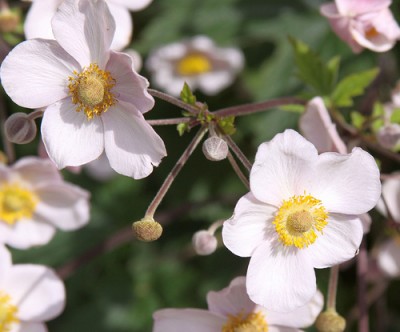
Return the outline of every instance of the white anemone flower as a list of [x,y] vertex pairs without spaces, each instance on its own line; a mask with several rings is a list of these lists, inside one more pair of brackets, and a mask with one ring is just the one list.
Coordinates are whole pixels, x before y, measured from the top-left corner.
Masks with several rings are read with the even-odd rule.
[[277,135],[270,141],[260,145],[250,175],[250,192],[238,201],[233,216],[223,224],[223,240],[226,247],[238,256],[251,257],[247,273],[247,290],[251,300],[271,310],[285,312],[302,306],[313,297],[316,291],[316,280],[314,268],[327,268],[349,260],[355,256],[363,237],[363,228],[358,215],[365,213],[375,206],[379,198],[381,190],[379,171],[374,159],[371,155],[359,148],[354,148],[350,154],[342,155],[331,151],[319,155],[315,147],[295,131],[288,130]]
[[111,166],[118,173],[138,179],[148,176],[166,154],[164,143],[149,124],[145,120],[142,113],[149,111],[154,105],[154,100],[147,91],[148,81],[132,70],[132,60],[130,56],[110,50],[110,45],[114,35],[115,23],[104,1],[74,0],[66,0],[60,6],[52,21],[53,32],[56,40],[32,39],[21,43],[11,51],[4,61],[1,68],[1,79],[4,88],[13,101],[21,106],[31,108],[45,108],[41,128],[42,138],[49,156],[59,168],[82,165],[98,158],[104,150]]
[[34,246],[43,245],[49,242],[55,234],[56,228],[66,231],[71,231],[82,227],[89,222],[89,193],[74,185],[64,182],[59,172],[51,161],[32,157],[21,158],[17,163],[10,167],[0,163],[0,242],[19,249],[26,249]]
[[64,284],[56,274],[49,268],[41,265],[27,264],[20,264],[12,265],[11,256],[5,247],[0,245],[0,331],[5,332],[47,332],[45,322],[55,318],[64,310],[65,304],[65,291]]
[[164,309],[157,311],[153,314],[154,322],[153,332],[173,332],[180,331],[203,332],[221,332],[242,331],[273,332],[299,332],[299,328],[303,328],[312,325],[321,311],[323,304],[323,297],[319,290],[306,305],[295,310],[289,313],[284,314],[267,310],[251,301],[246,292],[246,282],[245,277],[237,277],[232,281],[228,287],[217,292],[212,291],[207,294],[208,310],[194,309]]
[[[143,9],[149,5],[153,0],[106,0],[111,13],[116,23],[115,35],[111,45],[111,49],[119,51],[126,47],[131,40],[133,28],[132,19],[129,11],[138,11]],[[63,1],[64,0],[32,0],[32,4],[27,14],[24,26],[25,35],[27,39],[37,38],[54,39],[54,35],[52,30],[51,21],[58,8]]]
[[147,69],[152,73],[154,84],[165,90],[168,93],[175,96],[179,96],[185,82],[189,85],[192,90],[198,89],[208,95],[215,95],[228,86],[233,82],[238,72],[242,70],[244,62],[244,58],[242,52],[236,48],[223,48],[217,47],[211,39],[205,36],[197,36],[190,39],[166,45],[155,50],[149,55],[146,64]]

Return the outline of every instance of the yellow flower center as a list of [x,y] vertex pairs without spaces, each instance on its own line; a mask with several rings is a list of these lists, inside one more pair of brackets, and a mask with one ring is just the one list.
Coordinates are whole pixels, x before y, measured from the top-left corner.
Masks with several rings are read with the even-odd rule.
[[99,68],[97,64],[92,63],[89,67],[85,69],[81,73],[73,72],[74,76],[69,76],[69,93],[72,97],[72,102],[77,105],[76,111],[79,112],[83,110],[89,121],[91,119],[95,116],[99,116],[106,111],[110,107],[116,103],[115,95],[110,91],[115,85],[115,80],[108,71],[104,71]]
[[365,33],[365,37],[368,39],[374,38],[375,37],[379,35],[379,32],[373,27],[369,28]]
[[211,71],[212,65],[210,61],[206,55],[198,53],[193,53],[187,55],[178,61],[176,68],[178,73],[183,76],[192,76],[197,75]]
[[289,199],[283,202],[276,215],[273,223],[282,243],[287,246],[294,246],[301,249],[315,242],[318,236],[318,233],[322,233],[323,228],[327,225],[328,214],[321,201],[309,195],[301,195],[299,196],[293,196]]
[[5,184],[0,187],[0,219],[10,225],[12,225],[20,219],[23,218],[31,218],[35,209],[36,205],[38,201],[38,197],[32,191],[20,186],[17,182],[12,184]]
[[1,291],[0,292],[0,331],[3,332],[7,332],[11,330],[12,326],[14,323],[18,323],[19,321],[16,315],[17,313],[18,308],[14,305],[11,303],[11,299],[10,296],[5,293]]
[[251,313],[247,315],[241,313],[235,316],[229,316],[227,323],[223,327],[221,332],[268,332],[268,325],[265,319],[265,316],[260,312],[255,313]]

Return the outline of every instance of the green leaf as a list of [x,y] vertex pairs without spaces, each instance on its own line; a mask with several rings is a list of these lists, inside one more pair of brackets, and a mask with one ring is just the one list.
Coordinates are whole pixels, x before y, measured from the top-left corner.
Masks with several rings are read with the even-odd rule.
[[179,136],[184,136],[182,135],[186,132],[189,132],[189,127],[187,123],[179,123],[177,126],[177,130],[179,134]]
[[360,113],[355,111],[350,113],[351,121],[352,124],[355,128],[360,129],[361,129],[365,121],[365,117]]
[[305,106],[304,105],[292,104],[287,104],[289,105],[285,105],[279,106],[279,109],[285,111],[290,112],[302,114],[305,110]]
[[353,98],[360,95],[364,93],[365,89],[375,78],[380,71],[376,68],[349,75],[340,81],[331,95],[331,100],[333,105],[337,107],[349,107],[353,105]]
[[233,116],[229,116],[227,117],[221,118],[217,120],[217,123],[219,127],[225,135],[233,135],[236,131],[234,124],[235,117]]
[[188,84],[185,82],[182,90],[180,94],[181,100],[188,104],[193,105],[197,104],[196,103],[196,98],[192,91],[191,90]]
[[393,123],[395,123],[400,124],[400,108],[396,108],[398,109],[393,110],[393,112],[390,118],[390,122]]

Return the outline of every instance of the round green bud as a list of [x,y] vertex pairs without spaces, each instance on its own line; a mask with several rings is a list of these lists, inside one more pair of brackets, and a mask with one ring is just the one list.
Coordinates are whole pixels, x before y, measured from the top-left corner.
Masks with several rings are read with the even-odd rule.
[[344,318],[337,313],[336,311],[332,310],[326,310],[328,311],[323,312],[318,316],[316,321],[315,324],[316,327],[319,332],[342,332],[344,331],[346,326],[346,322]]
[[163,230],[162,226],[152,218],[146,217],[145,217],[139,221],[134,222],[132,226],[133,232],[136,238],[141,241],[148,242],[154,241],[158,239],[162,234]]

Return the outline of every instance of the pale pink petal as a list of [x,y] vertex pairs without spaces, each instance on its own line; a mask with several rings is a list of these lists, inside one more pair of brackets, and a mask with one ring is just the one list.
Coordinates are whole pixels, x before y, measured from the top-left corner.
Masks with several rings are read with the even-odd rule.
[[154,166],[158,166],[161,160],[166,154],[164,143],[154,130],[145,120],[142,114],[134,109],[130,104],[119,102],[117,105],[102,115],[105,133],[105,151],[111,166],[118,173],[138,179],[148,176],[152,171]]
[[11,226],[7,225],[3,223],[0,223],[0,230],[5,236],[4,240],[6,244],[14,248],[21,249],[27,249],[36,246],[45,245],[51,240],[55,233],[55,228],[52,226],[42,222],[40,220],[36,220],[20,219],[15,225]]
[[309,188],[312,195],[316,198],[321,200],[328,212],[335,212],[345,214],[361,214],[367,212],[375,206],[380,196],[381,188],[379,170],[374,159],[370,154],[359,148],[354,148],[350,154],[346,155],[340,155],[336,153],[327,152],[319,156],[318,163]]
[[363,229],[363,233],[366,234],[370,232],[370,227],[372,222],[372,218],[371,217],[368,213],[365,213],[358,216],[360,218],[362,225]]
[[321,5],[320,10],[321,15],[322,15],[328,18],[339,18],[342,16],[338,11],[338,9],[335,3],[331,2],[332,3],[326,3]]
[[108,1],[108,6],[111,14],[115,21],[115,33],[110,47],[111,49],[119,51],[125,48],[129,44],[132,37],[133,26],[132,21],[131,15],[127,9],[121,6],[114,4],[110,1]]
[[356,216],[333,214],[329,214],[328,223],[323,230],[323,234],[319,234],[315,242],[308,247],[303,249],[305,254],[309,255],[311,261],[315,268],[327,268],[347,261],[355,257],[359,248],[363,234],[363,230],[361,220]]
[[273,244],[265,242],[258,246],[251,258],[247,274],[247,291],[251,300],[269,310],[281,312],[288,312],[304,305],[312,299],[316,292],[316,278],[311,259],[305,254],[304,250],[300,250],[296,248],[285,247],[277,242]]
[[143,63],[142,57],[141,56],[138,52],[133,49],[129,48],[130,49],[126,49],[122,52],[130,56],[132,60],[132,68],[135,72],[139,72],[141,70]]
[[36,157],[26,157],[17,161],[12,167],[13,170],[16,171],[21,178],[33,186],[39,185],[44,182],[62,182],[62,177],[60,173],[55,166],[50,160],[46,160]]
[[212,72],[201,74],[198,78],[197,84],[200,90],[206,94],[210,96],[216,95],[221,91],[227,87],[233,82],[235,74],[227,71],[215,71],[217,72]]
[[236,255],[243,257],[251,256],[255,249],[264,241],[268,241],[268,235],[272,227],[272,222],[277,209],[276,207],[263,203],[254,198],[253,193],[248,193],[239,200],[235,208],[233,216],[224,223],[222,233],[224,245]]
[[120,5],[120,6],[125,7],[132,11],[138,11],[143,9],[149,5],[153,0],[109,0],[109,2]]
[[400,223],[400,179],[395,177],[385,180],[382,186],[382,195],[385,201],[386,205],[384,204],[382,198],[377,206],[377,207],[380,212],[386,216],[388,216],[386,209],[387,208],[389,209],[390,215],[396,222]]
[[280,325],[288,327],[300,328],[304,328],[313,325],[317,317],[323,308],[324,303],[324,299],[322,293],[318,290],[311,300],[307,304],[292,311],[287,313],[282,313],[271,311],[267,311],[266,314],[268,324],[273,325]]
[[111,52],[110,59],[106,68],[111,74],[116,81],[116,83],[112,90],[118,101],[128,102],[134,105],[139,112],[145,113],[154,107],[154,98],[148,93],[147,89],[149,85],[147,79],[132,70],[132,58],[126,54],[123,53]]
[[54,271],[44,266],[29,264],[23,264],[19,265],[15,265],[10,269],[4,282],[4,286],[13,301],[18,307],[18,318],[23,321],[33,321],[40,322],[52,319],[59,315],[63,311],[65,304],[65,290],[64,285],[60,278],[56,275]]
[[67,96],[68,94],[68,77],[72,75],[74,70],[79,68],[79,64],[54,41],[37,39],[25,41],[15,47],[8,55],[3,62],[1,68],[1,82],[6,92],[14,102],[24,107],[31,108],[36,108],[45,107]]
[[75,230],[82,227],[88,223],[89,219],[89,205],[88,201],[89,197],[89,193],[76,186],[66,183],[58,184],[50,183],[48,184],[36,189],[36,193],[39,197],[40,200],[36,208],[35,213],[38,218],[53,225],[62,230],[67,231]]
[[175,332],[179,331],[202,332],[220,331],[227,320],[223,317],[205,310],[195,309],[164,309],[156,311],[153,315],[154,323],[152,332]]
[[100,155],[100,157],[85,165],[85,171],[86,169],[88,175],[93,178],[99,181],[105,181],[109,180],[115,176],[117,174],[111,167],[107,157],[105,153],[104,153]]
[[0,285],[1,285],[6,274],[12,264],[11,255],[7,248],[2,244],[0,244]]
[[378,265],[383,272],[390,277],[395,278],[400,276],[400,240],[395,238],[388,241],[383,244],[378,248],[378,252],[377,259]]
[[14,328],[12,328],[10,332],[47,332],[48,330],[45,324],[41,323],[27,322],[21,322]]
[[259,146],[254,164],[251,171],[250,178],[250,186],[252,192],[257,199],[263,202],[277,206],[281,205],[282,201],[296,195],[303,195],[309,180],[314,177],[315,170],[315,166],[318,156],[317,151],[314,146],[299,134],[293,130],[287,129],[284,133],[278,134],[269,142],[264,143]]
[[247,314],[254,311],[256,304],[252,302],[247,294],[246,289],[246,277],[237,277],[232,281],[228,287],[223,289],[220,291],[212,291],[208,292],[207,297],[208,308],[211,312],[219,314],[227,318],[230,315],[234,316],[240,313]]
[[42,138],[49,156],[59,169],[69,166],[77,166],[88,163],[100,156],[104,149],[104,140],[103,125],[100,117],[95,117],[89,121],[83,112],[76,112],[76,106],[72,104],[71,100],[68,98],[47,108],[43,117],[41,127]]
[[71,55],[77,60],[82,67],[88,66],[92,63],[96,63],[100,68],[104,68],[109,56],[109,50],[115,30],[115,22],[110,13],[105,1],[75,0],[65,0],[59,7],[52,20],[52,27],[55,38],[60,45]]
[[315,145],[319,153],[328,152],[338,152],[343,154],[347,154],[347,149],[343,141],[340,137],[332,121],[321,97],[315,97],[308,103],[305,111],[300,118],[299,126],[305,138]]
[[279,326],[276,325],[272,326],[268,326],[268,332],[303,332],[303,331],[298,329],[284,326]]
[[51,26],[51,20],[55,13],[58,7],[62,2],[62,0],[37,0],[32,2],[31,6],[26,16],[24,24],[24,29],[25,35],[27,39],[37,38],[50,39],[54,39],[54,37]]
[[338,10],[342,15],[347,16],[354,16],[359,15],[370,12],[377,12],[385,8],[389,7],[392,1],[390,0],[335,0]]

